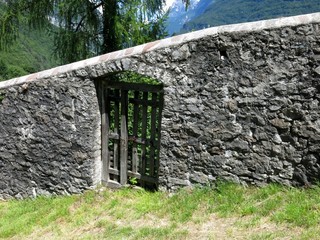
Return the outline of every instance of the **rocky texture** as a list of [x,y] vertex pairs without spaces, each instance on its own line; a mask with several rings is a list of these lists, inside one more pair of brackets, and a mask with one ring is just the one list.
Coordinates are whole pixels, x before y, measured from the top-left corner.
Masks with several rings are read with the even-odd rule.
[[218,178],[243,183],[260,185],[270,182],[276,182],[288,185],[307,185],[319,181],[320,173],[319,157],[320,129],[320,113],[319,109],[320,93],[320,75],[318,71],[320,63],[320,32],[318,23],[302,26],[268,29],[256,32],[240,32],[223,34],[183,45],[179,50],[185,53],[174,54],[171,59],[170,66],[175,75],[174,80],[167,84],[166,105],[163,115],[162,161],[163,176],[161,180],[166,187],[174,188],[178,185],[188,185],[196,183],[207,183]]
[[100,181],[100,171],[95,170],[100,160],[100,146],[99,135],[100,115],[97,109],[97,99],[95,89],[92,81],[88,79],[68,78],[61,76],[45,80],[6,89],[4,97],[0,104],[0,130],[1,134],[0,141],[0,197],[5,198],[11,196],[18,198],[47,194],[63,194],[78,193],[94,185]]
[[93,82],[96,78],[110,73],[129,70],[155,78],[165,84],[165,104],[163,112],[159,183],[162,188],[169,189],[195,184],[206,184],[219,178],[236,182],[260,185],[273,182],[289,185],[308,185],[319,181],[320,127],[319,115],[320,87],[320,14],[215,28],[173,38],[106,55],[0,84],[4,98],[0,104],[0,194],[18,197],[47,193],[68,193],[79,192],[98,183],[101,172],[99,151],[100,147],[99,107]]

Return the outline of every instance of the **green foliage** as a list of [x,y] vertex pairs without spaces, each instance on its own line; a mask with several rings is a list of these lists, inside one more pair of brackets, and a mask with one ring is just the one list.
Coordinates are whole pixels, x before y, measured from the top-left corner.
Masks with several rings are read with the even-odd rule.
[[[53,1],[37,0],[7,0],[0,3],[0,61],[0,81],[42,70],[58,65],[58,58],[60,65],[104,53],[162,38],[166,35],[164,24],[167,14],[162,11],[164,0],[144,0],[124,1],[109,0],[105,1],[73,0],[63,1],[57,0]],[[50,24],[48,19],[53,19],[58,28]],[[183,0],[187,5],[189,1]]]
[[5,97],[5,92],[1,90],[0,91],[0,105],[1,103]]
[[130,177],[129,179],[129,183],[132,185],[137,185],[138,181],[139,180],[135,177]]
[[6,79],[7,75],[7,73],[8,69],[7,64],[6,65],[2,59],[0,59],[0,81]]
[[28,72],[24,70],[24,69],[19,66],[11,65],[10,64],[7,68],[6,76],[9,78],[13,78],[12,77],[25,75]]
[[303,14],[320,11],[320,5],[318,0],[247,0],[214,0],[211,5],[207,8],[205,12],[184,25],[182,31],[185,32],[202,29],[204,28],[222,25],[260,20]]
[[0,49],[3,49],[16,39],[18,34],[19,28],[19,19],[15,17],[17,16],[11,11],[10,7],[6,7],[5,3],[0,2]]
[[[100,54],[109,52],[158,39],[166,36],[164,24],[167,14],[162,10],[165,0],[133,0],[129,1],[107,0],[97,0],[93,1],[87,0],[56,0],[52,1],[38,0],[8,0],[4,13],[0,14],[0,23],[2,27],[2,31],[0,37],[0,48],[10,43],[16,38],[19,28],[22,23],[26,23],[29,27],[35,29],[46,28],[50,25],[48,18],[55,19],[60,28],[51,29],[51,33],[54,37],[54,44],[55,54],[64,63],[71,62]],[[187,5],[189,1],[184,0]]]
[[[25,75],[59,65],[57,64],[59,63],[52,58],[53,48],[53,41],[52,36],[46,34],[46,30],[39,31],[37,30],[30,30],[26,25],[21,23],[19,27],[19,33],[16,33],[20,36],[16,40],[5,46],[0,47],[0,81],[1,81],[20,76]],[[5,7],[4,3],[0,3],[0,20],[2,15]]]
[[124,82],[129,83],[139,83],[155,85],[161,85],[162,83],[157,80],[153,78],[136,73],[135,72],[126,71],[124,72],[117,73],[113,75],[112,75],[111,79],[114,81]]

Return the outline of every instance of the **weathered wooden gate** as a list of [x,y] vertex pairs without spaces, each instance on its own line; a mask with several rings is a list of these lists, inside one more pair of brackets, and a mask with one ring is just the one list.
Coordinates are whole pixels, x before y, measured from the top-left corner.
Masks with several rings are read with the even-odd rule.
[[163,104],[163,89],[162,85],[139,84],[110,81],[105,81],[102,85],[101,101],[102,105],[102,161],[103,172],[102,179],[109,187],[118,187],[129,182],[138,184],[141,186],[151,188],[157,188],[158,180],[159,160],[161,115]]

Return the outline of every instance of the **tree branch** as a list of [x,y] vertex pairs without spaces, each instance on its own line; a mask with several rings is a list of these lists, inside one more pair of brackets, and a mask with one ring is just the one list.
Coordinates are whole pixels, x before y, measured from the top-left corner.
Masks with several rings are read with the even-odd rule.
[[76,28],[75,31],[76,32],[79,30],[82,24],[86,17],[87,16],[83,16],[79,23],[78,23]]

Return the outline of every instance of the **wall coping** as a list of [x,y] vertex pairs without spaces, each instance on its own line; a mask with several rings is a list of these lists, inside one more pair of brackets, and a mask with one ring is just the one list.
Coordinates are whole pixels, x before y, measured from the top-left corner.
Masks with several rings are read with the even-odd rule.
[[213,35],[217,35],[222,33],[235,32],[250,32],[267,29],[281,28],[281,27],[302,25],[320,22],[320,12],[316,13],[279,18],[274,19],[251,22],[227,25],[209,28],[184,34],[148,43],[130,48],[117,51],[95,57],[50,69],[24,76],[0,82],[0,89],[8,88],[12,86],[19,85],[42,79],[67,73],[76,70],[83,69],[89,66],[93,66],[103,62],[113,61],[124,58],[167,47],[178,45],[183,43]]

